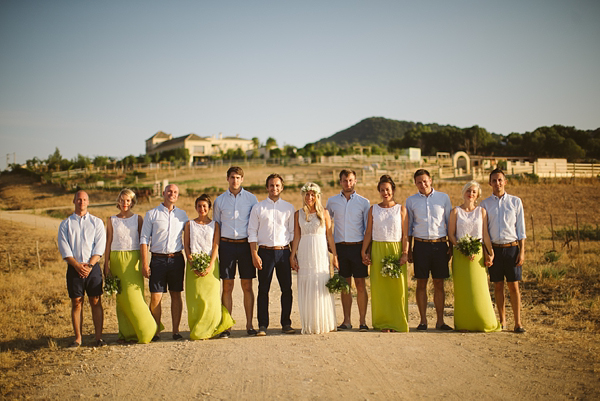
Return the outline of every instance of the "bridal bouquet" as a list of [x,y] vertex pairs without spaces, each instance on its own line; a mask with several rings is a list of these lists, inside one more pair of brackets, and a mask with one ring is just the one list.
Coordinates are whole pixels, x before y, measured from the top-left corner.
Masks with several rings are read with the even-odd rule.
[[381,274],[383,277],[398,278],[402,275],[402,269],[399,263],[399,254],[392,254],[387,256],[382,259],[382,265]]
[[482,246],[481,240],[473,237],[467,234],[460,239],[457,244],[457,247],[460,252],[467,257],[472,260],[474,259],[475,255],[477,255]]
[[338,273],[335,273],[332,278],[330,278],[326,284],[327,289],[328,288],[330,293],[340,293],[338,292],[350,293],[350,286],[345,278],[341,277]]
[[204,273],[208,268],[210,264],[210,255],[203,251],[199,253],[194,253],[190,256],[192,257],[191,264],[191,269],[195,271],[200,273]]
[[114,276],[106,276],[105,279],[103,288],[104,292],[108,295],[119,294],[121,293],[121,281],[118,277]]

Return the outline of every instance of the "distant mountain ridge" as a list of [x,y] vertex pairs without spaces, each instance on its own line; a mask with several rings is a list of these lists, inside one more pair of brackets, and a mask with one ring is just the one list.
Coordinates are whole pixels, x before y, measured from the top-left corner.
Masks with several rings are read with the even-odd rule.
[[451,127],[447,125],[431,124],[426,124],[389,119],[382,117],[371,117],[365,119],[354,125],[348,128],[338,132],[329,137],[319,140],[314,144],[324,144],[328,142],[334,142],[339,145],[352,144],[371,145],[373,144],[387,146],[391,139],[400,139],[404,136],[406,132],[416,129],[422,130],[425,126],[434,132],[446,127]]

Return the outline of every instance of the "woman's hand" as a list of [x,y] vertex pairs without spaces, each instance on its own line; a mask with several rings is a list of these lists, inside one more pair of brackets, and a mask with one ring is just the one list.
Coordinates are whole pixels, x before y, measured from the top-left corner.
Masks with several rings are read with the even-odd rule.
[[408,260],[408,254],[406,253],[402,253],[399,261],[399,265],[402,266],[406,264]]
[[332,264],[334,269],[334,273],[339,273],[339,263],[338,259],[337,254],[333,256]]
[[299,270],[299,267],[296,256],[290,256],[290,265],[292,269],[292,270],[297,271]]
[[362,261],[365,265],[369,266],[371,263],[370,255],[369,255],[365,252],[361,252]]

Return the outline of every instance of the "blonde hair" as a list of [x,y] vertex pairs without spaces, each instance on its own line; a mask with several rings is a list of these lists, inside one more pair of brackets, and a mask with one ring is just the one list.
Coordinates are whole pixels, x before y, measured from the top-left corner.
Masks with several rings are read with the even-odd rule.
[[481,196],[482,190],[479,183],[477,181],[473,180],[468,182],[463,186],[461,193],[461,194],[464,198],[464,195],[469,188],[474,187],[477,189],[477,199]]
[[310,221],[309,220],[310,207],[306,204],[306,199],[305,197],[306,193],[311,192],[315,193],[315,206],[316,214],[320,221],[321,226],[324,222],[324,209],[321,203],[321,190],[318,184],[311,182],[307,182],[301,189],[303,196],[303,208],[305,215],[306,221]]
[[123,188],[120,192],[116,200],[116,207],[120,210],[119,204],[119,200],[120,200],[122,196],[128,196],[131,200],[131,207],[129,208],[133,208],[136,203],[136,196],[135,192],[128,188]]

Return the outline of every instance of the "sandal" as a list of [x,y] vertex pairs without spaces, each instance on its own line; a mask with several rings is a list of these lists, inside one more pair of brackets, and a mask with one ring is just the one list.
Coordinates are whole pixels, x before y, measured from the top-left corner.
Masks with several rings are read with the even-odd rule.
[[66,348],[75,349],[76,349],[80,347],[81,345],[81,343],[74,341]]
[[418,325],[416,329],[418,331],[427,331],[428,327],[427,328],[427,324],[424,324],[422,323]]
[[346,324],[344,323],[340,325],[336,328],[339,330],[350,330],[352,329],[352,325],[350,324]]

